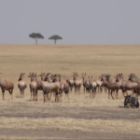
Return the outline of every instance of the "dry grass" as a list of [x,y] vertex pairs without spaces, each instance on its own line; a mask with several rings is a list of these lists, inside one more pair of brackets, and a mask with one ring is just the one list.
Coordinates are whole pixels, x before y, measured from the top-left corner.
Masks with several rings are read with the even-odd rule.
[[[130,134],[134,133],[139,134],[140,130],[140,124],[139,120],[134,120],[134,116],[140,114],[140,110],[129,110],[119,109],[120,106],[123,106],[123,99],[121,94],[119,94],[119,99],[114,101],[112,100],[108,100],[107,93],[98,93],[95,99],[90,99],[88,94],[83,94],[82,90],[80,95],[76,95],[72,92],[70,96],[70,100],[63,100],[63,102],[55,104],[53,98],[51,102],[44,104],[42,99],[43,97],[42,92],[39,92],[39,98],[38,102],[29,102],[28,100],[30,95],[29,88],[26,90],[25,99],[17,98],[19,92],[17,86],[17,80],[21,71],[26,73],[25,79],[28,85],[30,81],[27,76],[29,72],[36,72],[39,74],[43,72],[59,73],[71,76],[72,72],[77,71],[80,75],[83,72],[87,72],[88,75],[94,76],[94,78],[98,78],[100,74],[105,73],[110,73],[113,75],[120,72],[124,73],[124,74],[127,79],[128,74],[132,72],[140,77],[140,45],[8,45],[0,44],[0,72],[2,73],[1,77],[12,81],[15,83],[14,96],[14,100],[12,101],[9,100],[9,95],[6,91],[6,100],[0,102],[0,128],[16,128],[35,129],[39,129],[52,128],[62,130],[71,130],[86,131],[90,132],[97,128],[101,132],[113,132],[117,131],[121,133],[125,132]],[[87,109],[93,109],[94,110],[100,108],[103,110],[99,110],[100,116],[106,116],[111,114],[111,118],[105,119],[85,119],[84,117],[80,119],[74,118],[73,115],[77,116],[81,113],[85,113],[89,114],[93,112]],[[29,118],[25,116],[28,114],[33,114],[36,113],[47,113],[51,115],[55,113],[59,116],[58,117],[52,118]],[[111,112],[116,111],[120,114],[120,118],[116,118],[114,114]],[[124,118],[125,113],[128,115],[132,116],[132,121],[130,118],[129,120]],[[71,113],[69,117],[65,117],[65,112],[66,114]],[[66,110],[60,109],[67,106]],[[19,117],[18,114],[22,114],[23,117]],[[135,132],[131,131],[135,128]],[[121,112],[123,117],[121,119]],[[11,116],[14,114],[16,116]],[[1,93],[0,96],[1,99]]]
[[98,131],[103,132],[108,130],[109,131],[111,132],[118,131],[116,132],[120,131],[127,132],[135,129],[135,132],[132,133],[139,133],[140,131],[140,121],[134,122],[136,121],[120,120],[103,120],[99,119],[95,120],[91,120],[79,119],[81,120],[70,118],[59,118],[61,117],[55,118],[46,118],[42,119],[24,118],[18,118],[20,119],[14,118],[7,118],[1,117],[0,122],[0,128],[14,128],[35,129],[54,128],[54,129],[59,130],[70,130],[89,131],[93,131],[94,129],[98,129]]
[[78,71],[79,73],[86,72],[89,74],[91,74],[95,77],[97,77],[102,73],[106,72],[110,72],[111,74],[115,74],[119,72],[123,72],[126,76],[131,72],[133,72],[139,75],[140,75],[140,71],[139,73],[140,67],[139,65],[140,61],[140,54],[139,56],[140,49],[140,45],[0,45],[0,62],[1,72],[3,72],[3,77],[8,77],[16,82],[17,81],[16,77],[18,77],[17,75],[22,71],[26,72],[27,74],[31,71],[34,71],[39,73],[42,71],[56,73],[60,73],[69,75],[74,71]]

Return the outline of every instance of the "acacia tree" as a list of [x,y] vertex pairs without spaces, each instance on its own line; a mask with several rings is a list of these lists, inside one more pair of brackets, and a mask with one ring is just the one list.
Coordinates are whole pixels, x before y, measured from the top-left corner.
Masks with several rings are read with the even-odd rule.
[[56,43],[56,41],[61,39],[63,38],[58,35],[54,35],[48,38],[51,40],[54,40],[55,45]]
[[39,43],[38,42],[38,39],[44,39],[44,36],[39,33],[33,33],[28,36],[34,39],[35,39],[35,44]]

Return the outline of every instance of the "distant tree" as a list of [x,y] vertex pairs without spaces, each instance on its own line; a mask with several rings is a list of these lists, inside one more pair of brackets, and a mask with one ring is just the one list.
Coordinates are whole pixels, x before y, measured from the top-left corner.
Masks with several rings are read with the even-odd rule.
[[38,42],[38,39],[44,39],[44,36],[39,33],[33,33],[28,36],[34,39],[35,39],[35,44],[39,43]]
[[48,39],[53,40],[54,40],[55,45],[56,43],[56,41],[61,39],[63,38],[58,35],[54,35],[52,36]]

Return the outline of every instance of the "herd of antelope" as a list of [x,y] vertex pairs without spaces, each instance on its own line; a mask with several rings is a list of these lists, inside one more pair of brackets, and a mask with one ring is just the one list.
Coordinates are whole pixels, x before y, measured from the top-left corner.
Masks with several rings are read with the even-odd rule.
[[[30,78],[30,82],[29,86],[31,95],[30,100],[37,101],[38,90],[44,91],[43,92],[43,98],[44,102],[51,100],[52,94],[55,98],[55,102],[59,102],[62,101],[62,96],[64,92],[66,99],[66,96],[69,100],[69,93],[73,91],[74,88],[75,93],[80,93],[81,87],[83,84],[84,94],[88,93],[91,98],[95,98],[96,92],[108,91],[108,98],[112,97],[113,100],[114,98],[118,99],[118,91],[121,90],[124,97],[129,94],[128,93],[127,91],[131,90],[134,94],[132,95],[137,97],[140,93],[140,80],[135,74],[131,73],[128,77],[128,79],[124,78],[122,73],[117,74],[116,76],[112,76],[109,74],[103,74],[97,79],[93,79],[93,77],[91,76],[87,76],[86,73],[82,73],[80,76],[77,72],[73,72],[72,76],[70,78],[59,74],[43,73],[42,72],[39,76],[35,73],[31,73],[27,76]],[[11,95],[11,99],[13,98],[12,95],[14,87],[14,84],[11,82],[0,78],[0,86],[2,91],[3,99],[4,101],[4,96],[5,90],[9,91],[10,95]],[[18,87],[20,91],[21,96],[24,97],[24,93],[27,86],[26,82],[24,81],[24,77],[25,73],[21,73],[18,80]],[[38,77],[42,78],[39,81]]]

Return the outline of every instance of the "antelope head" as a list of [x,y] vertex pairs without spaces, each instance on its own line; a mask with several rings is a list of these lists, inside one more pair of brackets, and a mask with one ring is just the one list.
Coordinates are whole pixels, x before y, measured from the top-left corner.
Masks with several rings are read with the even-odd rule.
[[23,80],[23,75],[24,77],[25,73],[21,73],[18,80],[19,81]]
[[46,76],[45,72],[43,73],[41,73],[40,76],[42,81],[44,81]]
[[37,76],[37,74],[35,73],[30,73],[28,76],[31,80],[32,81],[36,80]]

